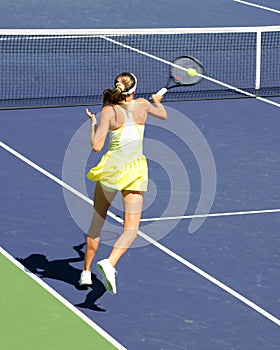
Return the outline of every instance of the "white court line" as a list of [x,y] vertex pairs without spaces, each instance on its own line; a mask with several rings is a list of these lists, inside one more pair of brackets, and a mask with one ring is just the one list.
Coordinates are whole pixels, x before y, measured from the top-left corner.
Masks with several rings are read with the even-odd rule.
[[[83,200],[91,205],[93,205],[93,200],[87,197],[83,194],[71,186],[70,186],[61,180],[33,162],[2,142],[0,140],[0,146],[21,160],[36,170],[49,178],[66,189],[74,194]],[[108,213],[108,215],[112,217],[115,220],[121,223],[123,222],[121,218],[112,213]]]
[[92,328],[118,349],[121,350],[128,350],[113,338],[99,326],[80,311],[67,300],[58,293],[53,289],[46,283],[41,279],[33,273],[28,270],[20,263],[15,259],[5,250],[0,246],[0,253],[4,256],[13,264],[29,276],[33,280],[42,287],[70,310],[85,322]]
[[204,218],[213,217],[233,216],[246,215],[260,214],[275,213],[276,213],[280,212],[280,209],[267,209],[263,210],[259,210],[243,211],[234,212],[214,213],[204,214],[188,215],[180,216],[153,218],[147,218],[139,220],[142,222],[159,221],[179,220],[186,219]]
[[233,0],[236,2],[246,5],[258,8],[269,11],[280,14],[280,10],[278,10],[271,8],[260,5],[253,3],[241,0]]
[[[245,304],[271,321],[279,326],[280,326],[280,320],[265,310],[242,295],[207,273],[190,262],[175,253],[166,247],[156,241],[144,233],[139,230],[137,234],[143,238],[162,251],[198,274],[214,284]],[[56,177],[36,164],[25,157],[7,145],[0,141],[0,146],[21,160],[40,172],[76,195],[79,194],[79,197],[86,200],[86,202],[91,203],[92,201],[79,192]],[[123,220],[117,217],[110,213],[111,217],[116,217],[117,222],[123,222]]]

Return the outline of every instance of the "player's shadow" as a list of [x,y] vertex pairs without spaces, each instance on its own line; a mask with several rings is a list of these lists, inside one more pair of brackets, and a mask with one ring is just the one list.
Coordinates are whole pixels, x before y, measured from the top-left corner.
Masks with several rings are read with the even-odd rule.
[[24,258],[16,258],[26,269],[42,278],[48,278],[62,281],[69,284],[75,286],[79,290],[84,290],[90,288],[89,292],[86,296],[84,302],[74,305],[78,307],[90,309],[96,311],[107,311],[100,308],[94,303],[105,293],[106,290],[102,282],[98,280],[95,274],[92,274],[92,280],[93,284],[89,287],[80,287],[78,281],[80,277],[81,270],[77,269],[70,265],[71,263],[80,262],[84,260],[84,253],[82,250],[85,244],[81,244],[72,248],[78,253],[78,257],[58,260],[54,260],[50,261],[44,255],[40,254],[33,254],[28,257]]

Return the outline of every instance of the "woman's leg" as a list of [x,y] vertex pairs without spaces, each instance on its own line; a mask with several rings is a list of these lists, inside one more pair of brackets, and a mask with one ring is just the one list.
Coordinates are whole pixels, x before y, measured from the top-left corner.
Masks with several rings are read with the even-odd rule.
[[87,234],[86,243],[86,249],[84,261],[84,269],[89,271],[93,260],[99,246],[101,230],[104,224],[106,218],[107,212],[112,202],[115,197],[117,192],[109,192],[104,190],[101,185],[97,182],[95,190],[94,199],[94,211],[91,223]]
[[124,191],[122,192],[124,207],[124,230],[122,234],[116,242],[113,248],[109,257],[109,260],[112,266],[115,267],[117,263],[122,256],[128,249],[136,238],[137,236],[140,220],[142,212],[143,202],[143,196],[142,192],[138,191]]

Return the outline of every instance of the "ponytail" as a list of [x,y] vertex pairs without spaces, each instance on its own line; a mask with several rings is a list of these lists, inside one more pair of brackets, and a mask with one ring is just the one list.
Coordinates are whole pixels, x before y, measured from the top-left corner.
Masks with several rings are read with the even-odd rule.
[[[125,101],[128,96],[135,91],[136,87],[137,81],[136,77],[131,73],[121,73],[116,77],[115,82],[115,88],[113,89],[108,89],[104,90],[103,95],[103,106],[108,105],[116,104],[120,104],[121,102]],[[130,91],[133,90],[132,92]]]

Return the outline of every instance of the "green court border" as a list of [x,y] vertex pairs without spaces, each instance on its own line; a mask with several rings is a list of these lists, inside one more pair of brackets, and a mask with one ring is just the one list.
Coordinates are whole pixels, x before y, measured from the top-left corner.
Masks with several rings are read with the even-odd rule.
[[4,250],[0,246],[0,271],[1,277],[0,300],[0,308],[1,312],[0,323],[0,348],[12,350],[65,350],[79,349],[98,350],[126,349],[124,347],[67,301],[36,276],[28,271]]

